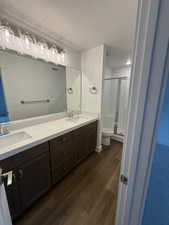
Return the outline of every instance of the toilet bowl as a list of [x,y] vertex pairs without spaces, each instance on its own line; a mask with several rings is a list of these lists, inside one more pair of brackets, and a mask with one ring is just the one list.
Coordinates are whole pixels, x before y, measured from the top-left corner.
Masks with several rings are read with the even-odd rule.
[[111,143],[111,139],[114,139],[115,140],[123,143],[124,136],[118,135],[119,134],[114,134],[114,130],[110,128],[103,128],[102,135],[102,144],[106,146],[109,146]]
[[111,141],[111,137],[112,137],[114,133],[113,129],[109,128],[111,129],[105,128],[103,128],[102,135],[102,144],[108,146],[110,145]]

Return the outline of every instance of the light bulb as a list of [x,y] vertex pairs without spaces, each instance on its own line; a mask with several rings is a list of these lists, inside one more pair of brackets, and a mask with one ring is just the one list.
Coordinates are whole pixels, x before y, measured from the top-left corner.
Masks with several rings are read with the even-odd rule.
[[58,52],[56,47],[54,46],[50,48],[51,53],[53,56],[57,55]]
[[5,29],[5,33],[6,37],[9,37],[10,33],[9,34],[9,30]]
[[55,54],[55,50],[53,48],[52,51],[51,51],[53,55]]
[[45,49],[44,48],[43,44],[40,45],[41,50]]
[[29,44],[29,40],[26,36],[25,41],[25,42],[28,46]]
[[126,62],[126,65],[129,66],[131,65],[131,60],[129,58]]
[[4,33],[5,35],[6,42],[9,42],[9,38],[10,34],[8,30],[9,29],[5,29]]
[[62,52],[60,53],[62,64],[64,62],[65,56],[64,52]]

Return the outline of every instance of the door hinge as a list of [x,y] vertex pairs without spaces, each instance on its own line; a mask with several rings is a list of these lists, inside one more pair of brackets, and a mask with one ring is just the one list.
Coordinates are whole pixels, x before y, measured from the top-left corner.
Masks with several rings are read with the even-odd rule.
[[128,178],[124,175],[122,174],[120,178],[121,182],[126,185],[128,184]]

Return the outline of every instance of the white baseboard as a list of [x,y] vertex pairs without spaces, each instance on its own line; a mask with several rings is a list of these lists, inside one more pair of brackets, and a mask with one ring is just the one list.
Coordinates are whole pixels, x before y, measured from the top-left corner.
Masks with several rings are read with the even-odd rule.
[[102,145],[98,146],[97,145],[95,151],[99,153],[102,151]]
[[118,141],[122,143],[123,143],[124,139],[124,137],[122,136],[113,134],[111,137],[111,139]]

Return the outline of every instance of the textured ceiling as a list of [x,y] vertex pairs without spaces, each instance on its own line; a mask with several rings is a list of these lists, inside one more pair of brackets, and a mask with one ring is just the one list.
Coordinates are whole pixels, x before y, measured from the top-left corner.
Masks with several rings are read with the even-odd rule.
[[0,11],[12,17],[16,17],[21,21],[26,22],[42,29],[46,32],[50,33],[56,37],[61,42],[67,44],[73,48],[80,50],[91,48],[103,43],[114,48],[127,52],[131,51],[133,45],[137,6],[137,0],[16,0],[0,0]]

